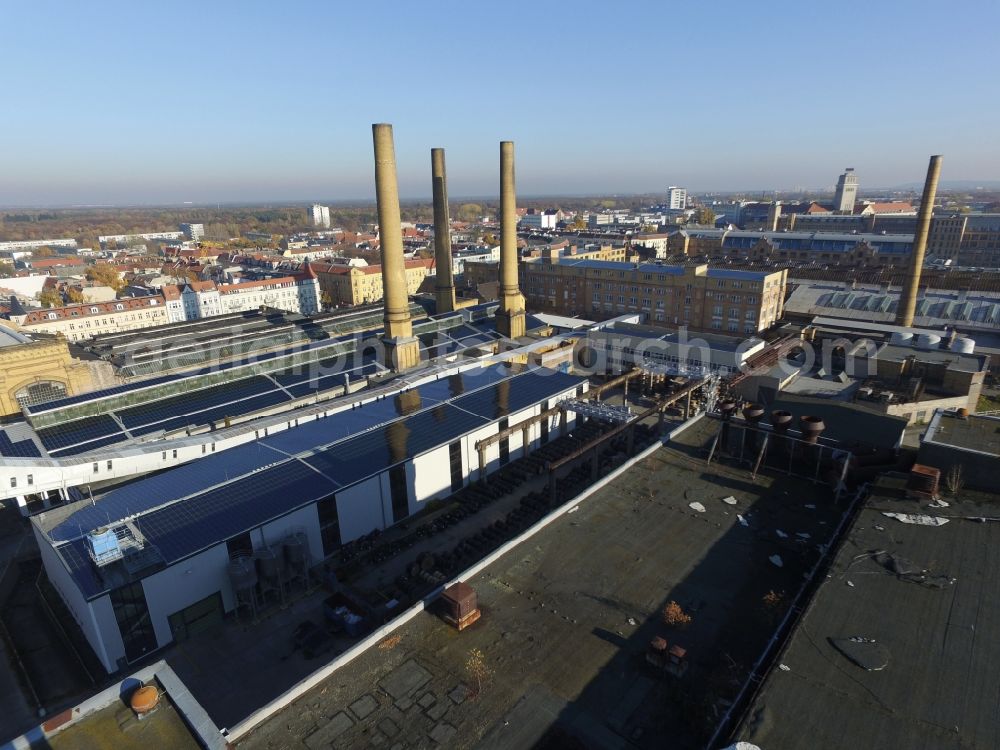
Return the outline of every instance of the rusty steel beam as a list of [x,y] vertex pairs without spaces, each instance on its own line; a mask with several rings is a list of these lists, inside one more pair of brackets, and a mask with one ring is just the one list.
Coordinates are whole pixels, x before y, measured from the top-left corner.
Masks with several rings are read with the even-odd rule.
[[561,414],[561,420],[564,422],[566,418],[565,413],[565,409],[558,405],[536,415],[521,421],[491,436],[481,439],[475,443],[475,448],[480,451],[483,451],[491,445],[513,435],[522,430],[526,430],[535,424],[540,422],[557,414]]
[[605,391],[627,382],[629,380],[642,374],[644,372],[639,367],[634,369],[607,382],[599,386],[590,389],[584,394],[583,398],[590,400],[597,398]]
[[636,416],[628,422],[624,423],[601,435],[567,455],[549,464],[548,469],[553,472],[570,462],[577,459],[625,431],[633,428],[642,420],[664,409],[679,400],[686,397],[688,393],[697,389],[705,384],[705,379],[691,383],[676,393],[669,396]]

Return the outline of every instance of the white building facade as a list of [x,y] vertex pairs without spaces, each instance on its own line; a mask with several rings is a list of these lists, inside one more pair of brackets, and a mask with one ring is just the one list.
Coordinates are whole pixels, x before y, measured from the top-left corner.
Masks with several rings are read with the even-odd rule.
[[667,207],[672,210],[683,210],[687,204],[687,189],[675,186],[669,186],[667,192]]
[[331,226],[329,207],[317,204],[311,206],[311,217],[313,225],[328,228]]
[[189,283],[182,287],[164,286],[162,291],[170,323],[205,318],[223,314],[248,311],[266,307],[307,315],[319,313],[321,300],[318,280],[311,269],[296,275],[230,284],[217,285],[210,281]]
[[[558,402],[584,393],[586,379],[546,369],[511,373],[496,366],[475,372],[443,374],[395,397],[396,411],[387,416],[384,400],[349,411],[357,430],[329,445],[333,434],[324,420],[318,420],[117,489],[95,502],[81,501],[63,518],[34,517],[32,523],[47,573],[108,673],[116,672],[183,637],[183,626],[190,614],[214,608],[220,617],[245,604],[248,590],[264,599],[265,563],[280,554],[288,576],[319,563],[352,540],[403,521],[509,461],[521,457],[559,434],[558,416],[525,423]],[[477,443],[519,423],[526,426],[485,448],[481,459]],[[241,567],[253,571],[251,583],[233,570]],[[569,429],[575,417],[569,410],[562,428]],[[203,515],[205,506],[228,512]]]

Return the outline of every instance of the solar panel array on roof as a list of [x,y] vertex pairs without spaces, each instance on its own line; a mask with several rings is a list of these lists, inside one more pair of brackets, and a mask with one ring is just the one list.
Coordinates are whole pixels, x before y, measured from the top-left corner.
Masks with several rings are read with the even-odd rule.
[[273,519],[332,493],[335,489],[327,480],[298,461],[287,461],[279,465],[201,494],[195,502],[176,503],[140,516],[134,523],[155,547],[167,565],[188,555],[256,527],[265,519]]
[[33,440],[12,441],[6,432],[0,431],[0,456],[16,458],[28,458],[39,457],[40,453]]
[[92,441],[102,440],[117,434],[124,436],[118,423],[110,415],[98,415],[38,430],[38,434],[44,446],[50,453],[71,446]]
[[[514,375],[495,367],[473,373],[441,378],[394,398],[385,398],[333,417],[315,421],[114,490],[95,503],[82,506],[48,533],[69,566],[74,568],[80,538],[91,531],[133,517],[138,528],[168,564],[285,514],[427,450],[579,384],[583,378],[548,370],[533,370]],[[103,591],[92,570],[84,570],[76,579],[89,596]],[[81,559],[80,566],[87,569],[89,561]]]

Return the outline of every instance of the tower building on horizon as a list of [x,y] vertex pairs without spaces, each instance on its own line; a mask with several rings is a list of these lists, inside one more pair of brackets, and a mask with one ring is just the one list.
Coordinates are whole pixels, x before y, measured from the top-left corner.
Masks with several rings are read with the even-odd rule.
[[838,177],[835,194],[833,207],[835,212],[849,214],[853,212],[856,201],[858,188],[858,179],[853,168],[846,168],[845,172]]
[[687,192],[685,188],[674,186],[669,186],[667,190],[667,208],[674,210],[682,210],[686,208],[687,200]]
[[319,227],[330,228],[331,224],[330,218],[329,207],[317,204],[311,206],[311,217],[313,225]]

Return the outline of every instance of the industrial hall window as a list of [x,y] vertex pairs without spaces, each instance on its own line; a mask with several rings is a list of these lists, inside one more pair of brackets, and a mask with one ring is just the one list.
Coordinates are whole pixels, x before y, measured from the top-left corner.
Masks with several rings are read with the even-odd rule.
[[393,523],[399,522],[408,516],[408,493],[405,464],[401,464],[391,468],[389,472],[390,489],[393,515]]
[[112,591],[109,597],[122,639],[125,650],[125,657],[128,662],[134,662],[158,647],[142,586],[139,581],[121,587]]
[[451,483],[451,491],[456,492],[463,488],[464,481],[464,474],[462,462],[462,450],[461,441],[455,441],[449,445],[449,452]]
[[246,532],[230,539],[226,543],[229,560],[235,559],[241,557],[248,557],[253,555],[253,546],[250,533]]
[[[499,442],[499,462],[501,466],[506,465],[510,461],[509,441],[509,437],[504,437]],[[509,428],[508,418],[504,417],[499,421],[499,431],[502,432]]]
[[318,501],[317,506],[324,557],[330,557],[341,545],[341,538],[339,528],[339,517],[335,494]]

